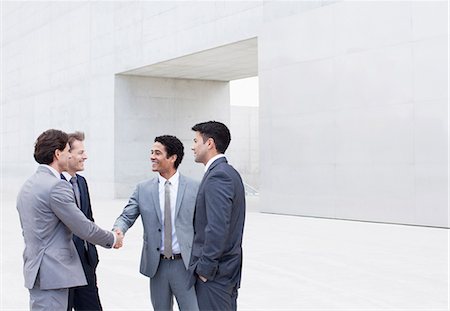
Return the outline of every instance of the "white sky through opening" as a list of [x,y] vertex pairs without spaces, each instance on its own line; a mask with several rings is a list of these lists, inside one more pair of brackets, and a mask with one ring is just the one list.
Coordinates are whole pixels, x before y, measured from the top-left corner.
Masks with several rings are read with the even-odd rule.
[[259,94],[258,85],[259,81],[257,76],[253,77],[242,79],[230,81],[230,106],[242,106],[259,107]]

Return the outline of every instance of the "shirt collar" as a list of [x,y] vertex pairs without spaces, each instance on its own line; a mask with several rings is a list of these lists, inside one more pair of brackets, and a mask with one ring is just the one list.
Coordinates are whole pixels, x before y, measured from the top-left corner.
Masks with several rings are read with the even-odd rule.
[[[172,177],[168,179],[171,184],[174,185],[178,183],[179,177],[179,173],[177,170],[176,172]],[[166,181],[166,179],[159,174],[158,173],[158,177],[160,185],[164,185]]]
[[214,161],[220,158],[225,157],[225,155],[223,154],[217,154],[217,155],[213,157],[207,162],[205,166],[205,170],[204,171],[206,172]]
[[61,178],[60,175],[60,173],[55,169],[49,165],[45,164],[40,164],[39,166],[45,167],[49,169],[52,173],[53,175],[59,179]]
[[65,171],[63,172],[62,173],[67,181],[70,181],[73,176],[68,173],[68,172]]

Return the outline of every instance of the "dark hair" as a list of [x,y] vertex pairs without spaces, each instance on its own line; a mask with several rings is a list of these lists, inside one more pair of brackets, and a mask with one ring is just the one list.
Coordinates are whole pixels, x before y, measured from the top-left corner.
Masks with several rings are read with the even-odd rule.
[[84,141],[85,137],[85,134],[83,132],[77,131],[76,132],[70,133],[68,135],[68,142],[71,149],[72,147],[72,145],[74,141]]
[[184,147],[182,143],[177,137],[169,135],[163,135],[155,138],[154,142],[158,142],[165,146],[165,147],[167,154],[167,158],[168,158],[173,155],[177,155],[177,158],[174,164],[175,168],[179,168],[178,167],[182,160],[184,155]]
[[219,153],[225,153],[225,152],[229,145],[231,140],[231,137],[229,129],[223,123],[215,121],[209,121],[207,122],[199,123],[193,126],[192,129],[194,131],[198,131],[201,135],[204,143],[208,138],[212,138],[215,142],[216,148]]
[[50,165],[54,160],[54,156],[55,150],[64,150],[68,142],[68,135],[64,132],[54,129],[49,129],[40,134],[35,143],[34,157],[36,161],[40,164],[45,164]]

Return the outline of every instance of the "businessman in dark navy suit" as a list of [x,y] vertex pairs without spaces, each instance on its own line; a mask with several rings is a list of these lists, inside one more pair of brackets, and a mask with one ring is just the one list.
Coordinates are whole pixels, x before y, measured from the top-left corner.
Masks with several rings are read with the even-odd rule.
[[195,161],[205,165],[205,173],[197,194],[194,218],[194,238],[189,269],[191,276],[189,286],[195,285],[200,310],[216,311],[237,310],[237,293],[240,286],[242,262],[242,240],[245,216],[245,193],[243,183],[239,174],[227,161],[224,154],[231,140],[230,132],[224,124],[214,121],[196,124],[192,129],[195,133],[193,148]]
[[[98,264],[98,255],[96,247],[92,244],[74,235],[73,240],[80,258],[87,281],[89,285],[70,288],[69,293],[68,310],[102,310],[98,292],[96,272],[96,268]],[[76,173],[84,170],[84,161],[88,158],[84,146],[84,133],[81,132],[69,133],[69,141],[70,153],[72,157],[69,161],[68,170],[64,175],[65,179],[71,183],[74,189],[76,202],[79,207],[89,220],[94,221],[91,206],[89,192],[87,183],[84,177]]]

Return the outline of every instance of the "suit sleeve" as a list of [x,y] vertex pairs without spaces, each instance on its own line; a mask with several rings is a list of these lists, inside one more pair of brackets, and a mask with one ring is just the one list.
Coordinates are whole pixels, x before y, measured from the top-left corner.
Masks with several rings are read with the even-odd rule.
[[209,177],[208,184],[205,184],[205,197],[207,224],[205,228],[205,239],[201,257],[199,259],[196,269],[197,274],[201,275],[209,279],[214,279],[217,272],[219,260],[225,250],[229,236],[231,213],[232,213],[233,185],[232,179],[224,171],[220,171]]
[[111,248],[115,240],[114,234],[111,232],[101,228],[87,218],[77,206],[75,202],[73,192],[69,183],[62,181],[55,185],[50,194],[50,207],[57,217],[76,235],[82,239],[94,244],[96,244],[106,248]]
[[139,205],[139,185],[138,185],[129,200],[127,204],[124,208],[121,215],[117,218],[112,228],[118,228],[125,234],[128,229],[133,226],[140,214]]

